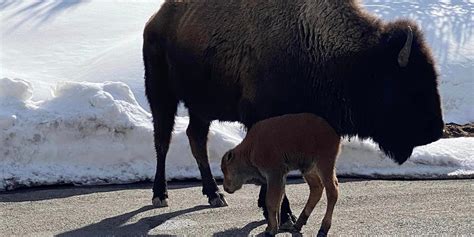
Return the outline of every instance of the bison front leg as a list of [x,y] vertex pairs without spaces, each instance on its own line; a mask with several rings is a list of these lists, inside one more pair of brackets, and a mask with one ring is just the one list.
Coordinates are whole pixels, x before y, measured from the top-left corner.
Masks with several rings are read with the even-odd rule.
[[266,194],[266,205],[268,213],[268,225],[265,232],[265,235],[270,236],[275,236],[278,232],[280,221],[280,208],[285,190],[285,178],[283,174],[270,174],[267,178],[267,182],[268,188]]
[[214,207],[220,207],[227,206],[227,203],[222,193],[220,193],[218,187],[214,178],[211,172],[209,162],[207,150],[207,144],[208,134],[210,122],[205,122],[194,116],[190,112],[190,121],[187,130],[187,134],[193,155],[197,162],[200,172],[203,184],[203,194],[207,196],[210,205]]

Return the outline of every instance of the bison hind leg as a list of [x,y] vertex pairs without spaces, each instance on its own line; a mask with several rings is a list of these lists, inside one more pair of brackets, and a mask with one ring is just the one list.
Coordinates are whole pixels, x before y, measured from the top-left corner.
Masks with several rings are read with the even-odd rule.
[[300,231],[307,221],[310,216],[316,205],[319,201],[322,195],[324,187],[322,182],[317,171],[315,170],[311,170],[303,175],[310,188],[310,194],[306,204],[297,221],[294,227],[296,231]]
[[[154,140],[157,162],[155,177],[153,188],[153,195],[152,204],[156,207],[164,207],[168,206],[167,198],[168,198],[165,170],[165,163],[167,154],[171,140],[171,136],[174,125],[174,118],[177,107],[177,100],[170,98],[170,100],[155,100],[157,101],[150,100],[150,105],[153,117],[154,133]],[[166,101],[168,103],[162,103]]]
[[143,55],[145,70],[145,83],[146,95],[149,103],[153,118],[154,134],[154,142],[157,160],[155,177],[153,187],[153,193],[152,204],[156,207],[163,207],[168,206],[167,200],[168,196],[165,172],[165,163],[167,154],[171,140],[171,136],[174,125],[174,120],[179,100],[174,92],[170,90],[169,81],[168,63],[165,58],[164,53],[155,42],[149,39],[144,41]]

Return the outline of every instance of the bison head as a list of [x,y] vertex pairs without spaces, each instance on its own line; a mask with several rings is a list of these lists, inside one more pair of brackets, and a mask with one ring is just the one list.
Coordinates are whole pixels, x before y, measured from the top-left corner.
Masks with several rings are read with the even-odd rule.
[[400,164],[406,161],[410,156],[414,147],[427,144],[436,141],[442,136],[444,125],[441,108],[440,97],[438,91],[437,73],[433,58],[416,24],[406,21],[399,21],[385,26],[382,36],[382,48],[381,52],[382,58],[379,62],[377,82],[379,90],[377,105],[378,109],[374,125],[374,133],[372,137],[386,154]]

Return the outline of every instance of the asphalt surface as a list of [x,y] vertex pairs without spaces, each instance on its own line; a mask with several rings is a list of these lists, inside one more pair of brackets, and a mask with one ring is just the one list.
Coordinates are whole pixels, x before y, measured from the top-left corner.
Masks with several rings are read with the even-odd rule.
[[[86,187],[55,187],[0,193],[0,236],[131,236],[157,235],[202,236],[236,236],[259,235],[264,231],[266,225],[257,206],[258,186],[248,185],[234,194],[226,196],[229,206],[222,208],[210,208],[207,204],[207,198],[201,194],[200,183],[170,183],[170,207],[156,209],[151,206],[151,183],[141,184]],[[474,180],[404,181],[377,181],[340,179],[340,196],[334,215],[330,236],[375,235],[431,235],[435,234],[454,235],[474,235]],[[293,209],[299,214],[307,199],[308,187],[302,180],[292,180],[286,189]],[[326,201],[324,195],[302,232],[306,236],[317,232],[325,209]],[[282,232],[279,236],[290,235]]]

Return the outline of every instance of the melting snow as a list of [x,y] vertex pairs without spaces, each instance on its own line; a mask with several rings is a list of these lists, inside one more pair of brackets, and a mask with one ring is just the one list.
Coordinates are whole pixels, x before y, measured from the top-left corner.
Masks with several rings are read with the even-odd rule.
[[[0,19],[1,44],[0,57],[0,80],[0,190],[11,189],[22,186],[64,183],[85,184],[120,183],[153,179],[156,162],[153,147],[151,118],[144,95],[143,70],[141,55],[141,36],[144,24],[163,2],[154,0],[120,1],[113,4],[106,1],[21,1],[7,0],[2,3]],[[409,17],[418,22],[425,32],[440,67],[440,87],[446,122],[468,123],[474,121],[474,78],[474,27],[472,19],[474,3],[468,0],[447,1],[363,0],[367,9],[385,19]],[[474,177],[474,138],[459,138],[455,139],[444,139],[426,146],[416,148],[411,159],[400,167],[383,155],[374,143],[367,141],[345,141],[337,167],[338,174],[369,177],[422,178],[453,178]],[[199,177],[199,171],[190,151],[185,131],[188,121],[185,110],[181,109],[176,118],[175,130],[167,161],[167,175],[169,179]],[[222,176],[219,163],[222,154],[239,143],[246,133],[238,123],[213,123],[209,135],[209,152],[212,171],[218,177]]]

